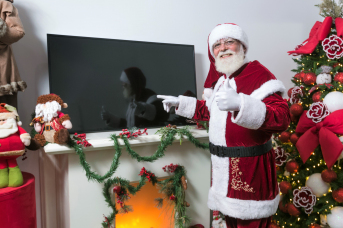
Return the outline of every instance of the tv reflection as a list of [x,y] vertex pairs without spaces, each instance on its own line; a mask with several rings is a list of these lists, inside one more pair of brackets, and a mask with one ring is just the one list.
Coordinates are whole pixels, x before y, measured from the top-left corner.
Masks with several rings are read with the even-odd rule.
[[139,128],[153,126],[157,126],[165,123],[169,119],[169,114],[164,111],[162,102],[157,98],[157,94],[153,90],[146,88],[146,77],[140,69],[136,67],[131,67],[122,71],[120,76],[120,80],[122,84],[123,94],[123,98],[128,101],[128,107],[126,113],[126,118],[121,118],[111,113],[103,106],[101,112],[101,117],[109,127],[114,128],[131,128],[135,127]]

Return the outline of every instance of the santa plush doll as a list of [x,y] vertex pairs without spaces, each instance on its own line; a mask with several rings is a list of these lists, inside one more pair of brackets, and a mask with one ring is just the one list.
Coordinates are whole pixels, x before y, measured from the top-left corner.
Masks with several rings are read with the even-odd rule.
[[14,107],[4,103],[1,103],[0,106],[0,188],[9,187],[17,187],[23,185],[23,177],[21,172],[15,159],[24,154],[25,150],[25,146],[29,146],[31,138],[29,134],[22,128],[17,125],[22,125],[19,121],[18,113]]
[[67,104],[63,102],[63,101],[58,95],[54,94],[40,95],[37,100],[37,104],[35,110],[35,117],[32,121],[31,125],[34,125],[34,128],[37,133],[34,138],[41,146],[44,146],[47,142],[61,144],[66,144],[70,138],[69,133],[67,129],[72,129],[72,124],[69,115],[61,112],[61,108],[67,108]]

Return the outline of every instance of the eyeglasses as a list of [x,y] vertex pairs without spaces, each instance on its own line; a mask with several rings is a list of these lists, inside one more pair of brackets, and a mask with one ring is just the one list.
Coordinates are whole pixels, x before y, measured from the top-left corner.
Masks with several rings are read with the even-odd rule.
[[226,48],[227,48],[231,46],[237,42],[237,40],[231,39],[226,39],[228,40],[220,41],[218,42],[213,45],[213,49],[216,50],[220,48],[223,43]]

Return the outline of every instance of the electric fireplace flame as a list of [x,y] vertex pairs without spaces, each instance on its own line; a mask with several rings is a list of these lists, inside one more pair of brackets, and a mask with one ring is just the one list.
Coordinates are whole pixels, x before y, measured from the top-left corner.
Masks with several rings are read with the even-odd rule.
[[[164,198],[164,195],[158,192],[157,185],[153,186],[151,182],[147,182],[134,196],[130,194],[130,199],[125,203],[132,206],[133,211],[124,214],[120,213],[116,215],[115,224],[116,222],[116,228],[174,228],[173,209],[174,204],[170,204],[169,200],[165,199],[162,208],[158,209],[156,206],[155,198]],[[139,184],[136,181],[135,183],[130,183],[136,186]],[[120,208],[120,204],[116,204],[118,210]]]

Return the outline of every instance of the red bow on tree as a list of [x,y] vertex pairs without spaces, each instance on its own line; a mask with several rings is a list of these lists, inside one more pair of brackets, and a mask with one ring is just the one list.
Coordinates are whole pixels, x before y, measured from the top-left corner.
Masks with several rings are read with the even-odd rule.
[[336,135],[337,134],[343,135],[343,110],[337,110],[329,115],[322,121],[316,124],[310,119],[306,115],[307,111],[304,112],[300,118],[296,131],[298,133],[304,133],[299,139],[296,144],[296,146],[304,163],[305,163],[317,146],[320,145],[322,150],[323,157],[326,163],[328,168],[331,168],[337,160],[343,149],[342,143]]
[[[307,39],[300,45],[294,50],[287,53],[295,55],[304,54],[308,54],[312,53],[319,42],[325,39],[328,35],[330,31],[332,23],[332,17],[326,17],[323,22],[321,22],[317,21],[312,28],[309,35],[309,38]],[[343,18],[336,18],[335,21],[337,36],[343,37]]]

